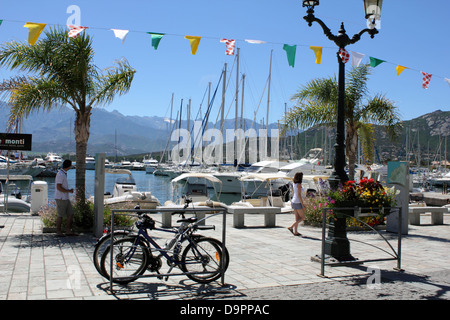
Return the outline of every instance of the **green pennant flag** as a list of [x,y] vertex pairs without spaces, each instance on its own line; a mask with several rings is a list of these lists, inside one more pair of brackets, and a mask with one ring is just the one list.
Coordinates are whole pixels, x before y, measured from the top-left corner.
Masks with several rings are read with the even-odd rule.
[[287,53],[287,57],[289,65],[289,66],[294,67],[295,62],[296,46],[297,45],[289,46],[291,45],[284,44],[283,48],[286,52]]
[[369,57],[370,59],[370,65],[371,67],[375,67],[384,62],[386,61],[379,59],[371,57]]
[[3,20],[0,20],[0,26],[2,24]]
[[152,39],[152,46],[153,46],[156,51],[158,47],[161,40],[164,35],[165,34],[160,33],[146,32],[151,35]]

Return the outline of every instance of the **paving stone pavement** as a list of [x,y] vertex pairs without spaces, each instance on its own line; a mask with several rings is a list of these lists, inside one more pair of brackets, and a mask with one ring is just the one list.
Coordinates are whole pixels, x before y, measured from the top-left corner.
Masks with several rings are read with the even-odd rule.
[[[220,281],[209,284],[198,284],[182,276],[174,276],[165,281],[152,277],[145,277],[125,286],[114,285],[110,288],[110,283],[97,272],[91,259],[96,240],[92,235],[58,238],[53,234],[42,233],[41,218],[23,214],[0,215],[0,251],[0,300],[114,300],[118,299],[145,300],[325,300],[450,300],[450,256],[448,252],[450,240],[450,215],[444,215],[444,225],[431,225],[429,216],[422,216],[422,226],[409,226],[409,233],[402,238],[401,272],[394,270],[397,265],[397,261],[376,261],[354,266],[325,267],[325,277],[319,277],[320,263],[311,261],[311,257],[318,255],[321,249],[321,229],[304,226],[299,228],[304,237],[295,237],[285,228],[292,223],[293,216],[289,214],[277,215],[277,228],[263,228],[263,215],[246,215],[246,228],[238,229],[232,227],[232,216],[228,214],[226,229],[226,244],[230,254],[230,265],[225,275],[224,284]],[[375,232],[349,232],[352,255],[361,260],[385,258],[389,257],[390,248]],[[208,220],[207,224],[216,224],[216,230],[201,233],[220,239],[222,234],[222,217],[217,216]],[[380,231],[393,247],[397,248],[397,235]],[[154,215],[156,220],[161,217]]]

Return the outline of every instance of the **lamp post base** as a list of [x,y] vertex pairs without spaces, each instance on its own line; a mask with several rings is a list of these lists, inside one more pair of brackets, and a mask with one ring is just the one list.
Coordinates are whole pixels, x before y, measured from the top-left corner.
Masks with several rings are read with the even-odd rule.
[[325,240],[325,249],[324,253],[334,258],[339,261],[349,261],[356,260],[350,253],[350,243],[347,237],[346,230],[346,218],[338,218],[330,217],[330,225],[329,229],[328,236]]

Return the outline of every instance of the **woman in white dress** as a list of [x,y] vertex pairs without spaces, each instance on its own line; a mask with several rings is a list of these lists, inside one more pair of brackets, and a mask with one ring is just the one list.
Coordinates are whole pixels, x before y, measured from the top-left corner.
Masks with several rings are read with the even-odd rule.
[[304,220],[305,220],[304,206],[301,191],[302,193],[302,189],[301,185],[303,177],[303,172],[298,172],[294,175],[293,182],[293,197],[291,201],[291,205],[294,210],[295,221],[288,229],[293,235],[298,236],[302,236],[298,231],[298,224]]

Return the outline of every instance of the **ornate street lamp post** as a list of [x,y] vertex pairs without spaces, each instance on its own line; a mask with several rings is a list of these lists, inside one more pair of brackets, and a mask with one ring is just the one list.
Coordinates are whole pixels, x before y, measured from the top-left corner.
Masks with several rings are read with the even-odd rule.
[[[339,54],[340,49],[344,49],[348,45],[356,43],[365,32],[369,33],[372,39],[378,31],[375,27],[375,20],[379,20],[381,14],[382,0],[364,0],[365,14],[366,19],[370,19],[370,27],[362,30],[351,38],[346,33],[343,22],[337,35],[332,34],[331,30],[327,27],[323,21],[314,16],[314,7],[319,5],[319,0],[302,0],[303,6],[307,8],[307,14],[304,18],[311,28],[313,22],[317,22],[322,28],[325,35],[338,46],[339,50],[337,56],[339,65],[338,84],[337,124],[336,142],[334,146],[335,150],[334,169],[329,179],[330,186],[336,189],[340,183],[345,183],[348,179],[345,169],[346,162],[345,155],[345,64]],[[345,218],[341,218],[331,224],[326,245],[326,253],[340,260],[352,260],[349,244],[346,234],[346,223]]]

